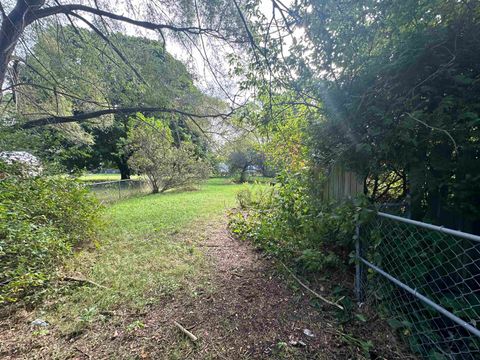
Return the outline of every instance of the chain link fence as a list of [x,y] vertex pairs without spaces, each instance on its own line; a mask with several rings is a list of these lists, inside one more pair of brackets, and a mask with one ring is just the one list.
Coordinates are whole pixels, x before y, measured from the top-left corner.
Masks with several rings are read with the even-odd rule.
[[373,307],[388,319],[389,324],[407,341],[413,352],[426,359],[480,359],[480,236],[473,235],[380,212],[372,215],[372,219],[357,228],[356,252],[357,262],[355,287],[358,301]]
[[103,203],[111,203],[123,199],[139,195],[150,193],[152,190],[148,181],[144,179],[132,179],[128,180],[110,181],[86,184],[86,187],[90,189],[93,194]]

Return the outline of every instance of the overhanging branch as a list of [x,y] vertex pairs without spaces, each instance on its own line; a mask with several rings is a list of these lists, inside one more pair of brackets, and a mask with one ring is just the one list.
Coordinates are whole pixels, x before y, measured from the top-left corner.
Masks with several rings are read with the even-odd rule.
[[197,35],[204,34],[222,39],[226,39],[219,31],[214,29],[191,26],[184,27],[167,24],[159,24],[147,21],[133,19],[129,17],[117,14],[107,11],[79,4],[69,4],[67,5],[61,5],[53,6],[33,11],[31,13],[28,20],[30,23],[43,18],[58,14],[74,14],[75,11],[81,11],[104,17],[111,18],[109,19],[125,22],[137,26],[152,30],[160,31],[163,30],[169,30],[177,32],[182,32]]
[[28,129],[41,126],[77,122],[81,122],[97,118],[101,116],[115,114],[133,114],[139,112],[157,112],[182,115],[192,118],[227,118],[234,112],[232,111],[228,113],[204,114],[196,114],[176,109],[160,107],[130,107],[126,108],[112,108],[90,112],[76,114],[69,116],[50,116],[29,121],[18,126],[23,129]]

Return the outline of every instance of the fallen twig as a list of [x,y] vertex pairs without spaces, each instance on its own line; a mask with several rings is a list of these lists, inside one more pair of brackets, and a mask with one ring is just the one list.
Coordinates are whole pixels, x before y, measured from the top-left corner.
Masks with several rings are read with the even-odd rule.
[[188,337],[192,342],[196,342],[198,339],[197,337],[181,325],[178,322],[174,321],[174,325]]
[[344,307],[335,302],[333,302],[327,299],[316,292],[303,283],[283,262],[280,262],[283,266],[296,281],[304,288],[316,297],[328,304],[329,304],[338,308],[344,311]]
[[75,346],[74,349],[76,350],[87,357],[89,359],[92,357],[87,353],[79,348]]
[[61,278],[61,280],[65,281],[69,281],[85,283],[89,284],[106,289],[108,289],[109,288],[105,286],[97,283],[93,281],[86,279],[74,277],[66,276]]
[[232,246],[219,245],[215,244],[200,244],[202,245],[198,245],[198,247],[210,247],[214,248],[212,247],[227,248],[231,248]]

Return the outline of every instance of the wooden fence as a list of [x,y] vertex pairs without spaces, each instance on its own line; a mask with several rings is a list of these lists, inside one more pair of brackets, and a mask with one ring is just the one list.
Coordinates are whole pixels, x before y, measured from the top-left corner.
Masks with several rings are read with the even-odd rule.
[[351,198],[359,194],[363,193],[364,185],[360,177],[353,172],[346,170],[341,164],[335,164],[330,170],[324,185],[323,198],[326,201],[330,201],[341,200]]

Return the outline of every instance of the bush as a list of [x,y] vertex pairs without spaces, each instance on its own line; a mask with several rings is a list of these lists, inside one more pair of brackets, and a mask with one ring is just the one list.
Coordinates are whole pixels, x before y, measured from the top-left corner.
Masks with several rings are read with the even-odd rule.
[[295,174],[284,174],[279,176],[277,185],[268,192],[263,190],[254,192],[246,188],[239,193],[237,197],[241,210],[231,213],[229,223],[231,231],[243,239],[248,239],[254,242],[257,246],[287,262],[293,262],[298,269],[307,272],[317,272],[326,267],[336,267],[348,261],[350,252],[353,248],[354,223],[356,208],[352,202],[341,204],[329,204],[318,201],[318,196],[310,191],[312,187],[309,174],[299,173]]
[[[254,208],[268,208],[270,205],[270,201],[272,198],[273,191],[273,187],[262,187],[254,186],[245,183],[240,191],[236,195],[236,199],[240,209],[246,210]],[[259,184],[257,181],[255,184]]]
[[72,253],[73,247],[93,237],[99,222],[99,204],[82,185],[74,180],[57,177],[46,177],[24,178],[17,176],[9,176],[0,181],[0,303],[7,302],[14,302],[23,296],[31,294],[33,289],[44,284],[55,276],[57,266],[61,263],[64,258]]
[[129,141],[130,147],[133,152],[128,164],[136,171],[142,174],[146,174],[152,187],[154,193],[162,192],[177,187],[193,185],[203,180],[207,180],[210,173],[210,168],[208,164],[205,160],[198,157],[195,152],[195,144],[185,141],[175,145],[171,130],[164,121],[154,118],[147,118],[140,114],[137,115],[141,121],[129,133]]

